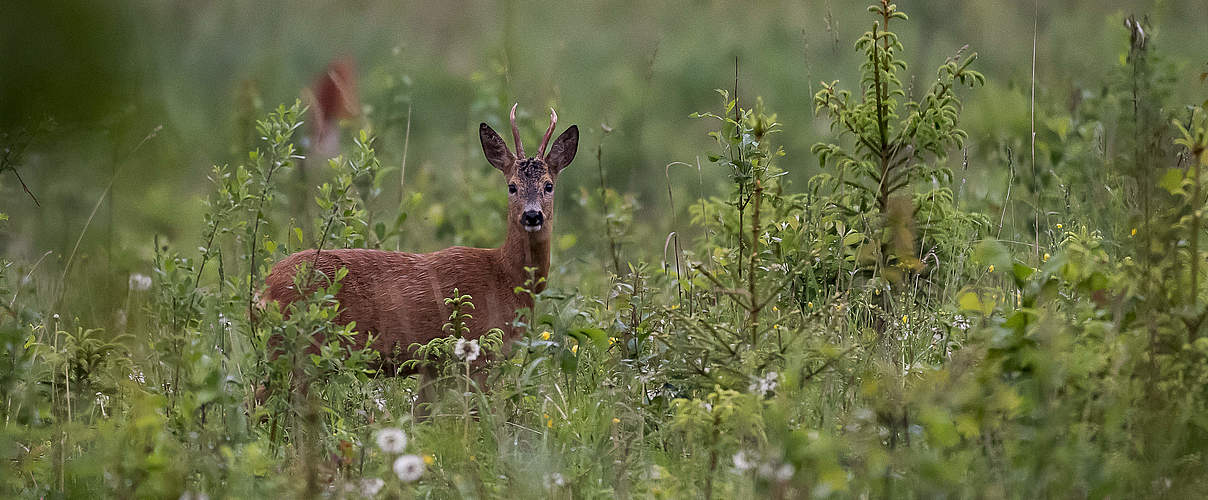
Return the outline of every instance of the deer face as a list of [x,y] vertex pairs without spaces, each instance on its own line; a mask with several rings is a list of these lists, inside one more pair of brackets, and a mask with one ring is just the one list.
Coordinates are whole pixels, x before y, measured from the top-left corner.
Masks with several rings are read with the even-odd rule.
[[556,115],[551,108],[551,123],[542,142],[537,156],[525,157],[515,122],[515,105],[511,113],[513,131],[516,141],[516,155],[509,150],[501,137],[485,123],[480,124],[480,138],[485,156],[491,164],[504,173],[509,194],[508,213],[508,223],[517,225],[529,233],[536,233],[548,228],[552,217],[553,199],[557,177],[561,170],[571,163],[577,151],[578,137],[578,127],[573,125],[557,137],[547,155],[544,150],[556,123]]

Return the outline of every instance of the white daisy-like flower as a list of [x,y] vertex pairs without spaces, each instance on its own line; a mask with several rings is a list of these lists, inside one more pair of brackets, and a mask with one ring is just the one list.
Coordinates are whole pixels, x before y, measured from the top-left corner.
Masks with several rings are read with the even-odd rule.
[[454,353],[458,358],[468,362],[472,362],[478,358],[481,352],[481,349],[477,339],[467,341],[467,340],[463,338],[458,340],[454,347]]
[[129,276],[128,283],[129,289],[132,291],[145,291],[150,289],[152,282],[151,277],[138,273],[134,273]]
[[384,486],[385,484],[384,480],[377,478],[363,478],[359,484],[359,493],[365,497],[373,497],[377,495]]
[[394,454],[402,453],[405,449],[407,442],[406,434],[402,429],[394,428],[386,428],[378,431],[376,435],[376,443],[384,452]]
[[412,482],[418,480],[422,475],[424,471],[424,463],[422,458],[416,455],[404,455],[397,458],[393,464],[393,470],[400,480],[404,482]]
[[741,450],[734,454],[732,458],[735,469],[741,472],[744,472],[753,468],[756,465],[746,451]]

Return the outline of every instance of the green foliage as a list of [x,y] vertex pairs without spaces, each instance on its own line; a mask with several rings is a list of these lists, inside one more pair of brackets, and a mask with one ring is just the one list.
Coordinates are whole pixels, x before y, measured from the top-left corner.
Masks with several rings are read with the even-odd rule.
[[[559,215],[555,251],[549,283],[533,276],[515,291],[533,302],[514,316],[514,343],[499,329],[471,331],[475,299],[457,289],[443,303],[450,315],[435,339],[394,353],[373,352],[355,323],[336,325],[347,269],[327,274],[303,264],[293,280],[302,297],[287,307],[259,302],[269,265],[296,251],[426,245],[500,239],[502,221],[483,208],[503,208],[496,171],[451,165],[413,170],[414,193],[386,182],[406,157],[394,145],[431,127],[411,118],[411,82],[392,65],[371,69],[364,131],[341,131],[347,148],[296,192],[287,173],[306,168],[299,134],[307,111],[298,103],[278,107],[258,122],[248,157],[211,169],[196,254],[163,236],[147,252],[150,276],[91,260],[83,268],[128,285],[114,309],[76,307],[63,293],[89,275],[38,271],[54,261],[0,258],[0,493],[16,497],[38,497],[641,498],[1195,497],[1207,488],[1208,344],[1202,262],[1203,167],[1208,165],[1208,115],[1201,106],[1179,107],[1170,88],[1179,66],[1165,63],[1149,24],[1127,19],[1128,43],[1110,80],[1080,90],[1077,105],[1039,94],[1034,159],[1018,153],[1034,145],[1017,130],[973,130],[956,87],[985,84],[963,49],[942,64],[927,86],[913,85],[897,30],[909,19],[885,0],[872,5],[873,27],[857,39],[859,91],[825,82],[812,101],[836,137],[812,148],[822,172],[810,177],[813,159],[793,156],[809,124],[779,123],[788,110],[722,90],[719,109],[692,115],[711,125],[712,147],[694,188],[676,184],[679,161],[663,168],[668,200],[692,217],[667,221],[647,214],[650,200],[609,185],[604,172],[631,157],[622,151],[605,163],[603,140],[596,147],[596,169],[568,170],[592,179]],[[506,63],[475,81],[474,111],[501,120],[512,96]],[[1007,179],[1001,193],[964,181],[981,169]],[[400,457],[423,464],[418,481],[397,471]],[[242,129],[254,120],[254,102],[239,110]],[[314,201],[316,218],[299,219],[297,206]],[[661,251],[662,262],[642,262],[647,246]],[[422,372],[426,384],[385,371]],[[631,141],[631,130],[619,127],[609,140]],[[378,442],[382,435],[406,435],[406,444]],[[411,357],[398,368],[381,362],[406,354]],[[706,179],[725,179],[718,190],[705,190]],[[948,156],[961,149],[961,171]]]

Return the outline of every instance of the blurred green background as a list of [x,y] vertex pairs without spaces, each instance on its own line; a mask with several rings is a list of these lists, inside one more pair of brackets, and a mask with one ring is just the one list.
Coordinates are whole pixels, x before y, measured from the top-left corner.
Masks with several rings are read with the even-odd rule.
[[[688,117],[694,111],[719,111],[722,101],[713,89],[735,86],[744,105],[761,95],[783,125],[784,167],[798,187],[819,168],[808,148],[831,133],[814,115],[812,97],[820,81],[839,79],[844,88],[857,88],[858,55],[851,42],[872,25],[863,2],[813,0],[789,2],[488,2],[474,1],[368,2],[284,2],[132,1],[4,2],[0,7],[0,127],[6,147],[22,149],[17,170],[42,204],[37,208],[9,170],[0,175],[0,210],[12,218],[0,235],[0,252],[25,263],[51,252],[38,272],[57,277],[78,239],[78,271],[95,292],[110,286],[120,297],[127,272],[147,272],[155,240],[186,249],[197,246],[210,165],[241,162],[256,145],[250,123],[281,103],[294,102],[332,60],[354,60],[362,114],[344,123],[344,136],[363,126],[378,135],[377,153],[387,166],[401,166],[407,144],[405,188],[396,169],[385,182],[373,218],[392,220],[404,196],[423,192],[400,244],[410,250],[432,250],[453,244],[494,246],[502,236],[503,185],[481,155],[475,128],[481,120],[505,131],[507,107],[519,101],[523,134],[531,149],[547,124],[546,108],[557,107],[561,129],[576,123],[582,128],[579,157],[559,184],[556,262],[562,269],[602,262],[607,249],[589,199],[602,183],[595,155],[601,149],[607,185],[633,195],[638,207],[624,252],[628,259],[658,259],[674,220],[687,218],[686,201],[722,192],[724,174],[704,159],[715,148],[706,133],[713,124]],[[1071,112],[1084,89],[1102,87],[1127,50],[1126,15],[1148,16],[1165,61],[1178,67],[1175,102],[1201,102],[1207,89],[1199,75],[1208,69],[1208,2],[1200,0],[1023,2],[943,0],[900,4],[912,19],[898,28],[910,63],[908,86],[922,89],[933,80],[932,68],[966,44],[981,57],[974,66],[988,77],[986,88],[964,92],[963,126],[970,134],[967,153],[951,157],[960,170],[962,205],[994,211],[1007,177],[1002,150],[1028,138],[1033,25],[1036,29],[1037,129],[1044,129],[1046,110]],[[666,171],[669,162],[698,163],[702,170],[678,166]],[[670,213],[668,182],[676,196],[676,214]]]

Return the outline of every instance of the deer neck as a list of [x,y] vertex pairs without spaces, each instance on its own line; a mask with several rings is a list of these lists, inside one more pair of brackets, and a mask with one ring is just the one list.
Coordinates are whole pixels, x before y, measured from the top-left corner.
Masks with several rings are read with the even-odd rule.
[[552,230],[551,221],[547,220],[542,229],[536,232],[525,231],[521,226],[513,221],[509,223],[506,239],[503,246],[499,250],[502,267],[512,286],[523,286],[529,278],[526,268],[535,268],[533,279],[540,281],[532,287],[534,292],[541,292],[545,287],[545,279],[548,275],[550,263],[550,242]]

